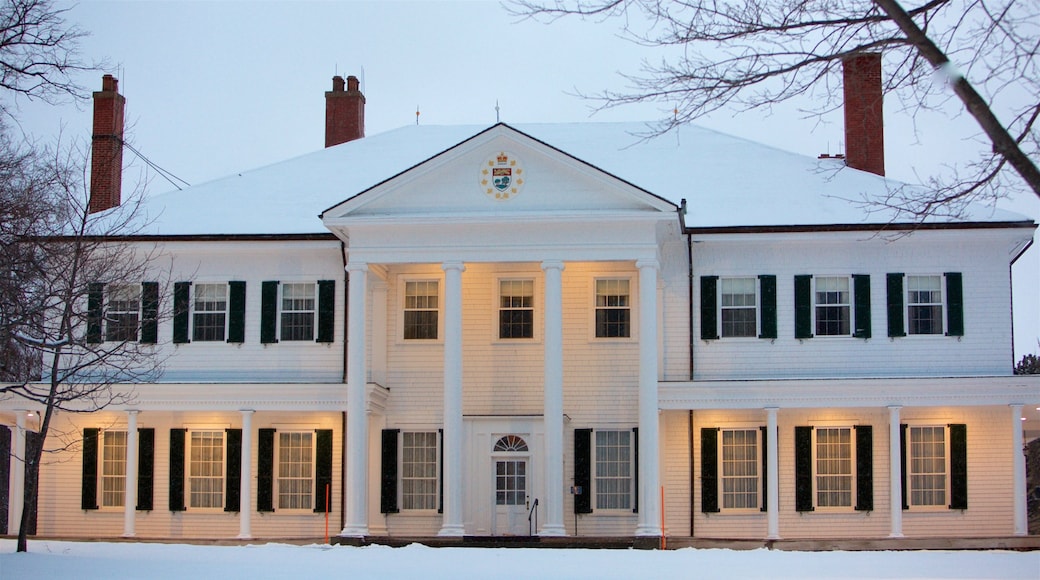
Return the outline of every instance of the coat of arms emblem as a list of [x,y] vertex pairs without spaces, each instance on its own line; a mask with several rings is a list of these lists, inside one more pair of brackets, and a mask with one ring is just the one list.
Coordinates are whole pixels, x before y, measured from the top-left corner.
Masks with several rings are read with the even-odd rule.
[[500,152],[488,159],[481,169],[480,184],[484,190],[485,194],[498,200],[507,200],[517,195],[524,184],[523,168],[519,161],[513,154],[506,152]]

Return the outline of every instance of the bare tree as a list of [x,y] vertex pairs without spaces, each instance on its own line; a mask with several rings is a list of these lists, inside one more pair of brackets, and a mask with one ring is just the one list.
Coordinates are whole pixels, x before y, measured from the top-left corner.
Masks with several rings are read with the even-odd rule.
[[[923,198],[915,189],[901,188],[878,202],[916,220],[936,214],[959,215],[971,201],[991,202],[1014,189],[1027,189],[1040,197],[1040,174],[1035,161],[1040,152],[1040,62],[1040,23],[1036,18],[1037,3],[1012,0],[924,0],[908,10],[895,0],[753,0],[737,2],[694,0],[510,0],[509,9],[513,14],[550,20],[570,15],[598,21],[620,20],[623,35],[650,50],[664,53],[659,62],[645,60],[640,73],[626,75],[632,89],[583,95],[598,100],[602,108],[645,102],[663,103],[672,113],[650,127],[649,135],[659,134],[723,108],[750,109],[765,107],[800,96],[814,96],[817,115],[837,108],[840,91],[833,90],[844,57],[867,52],[884,53],[886,76],[883,92],[896,96],[911,113],[938,107],[955,95],[979,125],[989,146],[979,150],[978,158],[942,181],[932,179]],[[1006,116],[1002,124],[995,110]]]
[[131,195],[122,205],[101,213],[90,213],[86,156],[73,147],[53,155],[44,166],[31,172],[35,179],[16,188],[28,216],[10,254],[20,261],[18,286],[3,300],[19,304],[6,316],[4,333],[17,352],[38,363],[41,377],[25,376],[0,387],[0,396],[19,397],[27,406],[41,409],[37,444],[27,449],[24,497],[17,550],[25,551],[29,519],[35,508],[41,458],[56,412],[94,412],[112,405],[132,402],[134,383],[153,382],[161,375],[163,359],[157,333],[159,322],[170,315],[161,298],[169,277],[159,263],[160,250],[153,245],[139,245],[129,241],[144,225],[140,210],[140,194]]

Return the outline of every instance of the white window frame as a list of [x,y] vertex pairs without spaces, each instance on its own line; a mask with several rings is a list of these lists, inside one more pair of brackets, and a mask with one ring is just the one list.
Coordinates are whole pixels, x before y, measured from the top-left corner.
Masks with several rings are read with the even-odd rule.
[[[592,487],[592,501],[594,513],[599,512],[631,513],[635,502],[636,487],[634,477],[636,468],[635,461],[636,454],[634,433],[631,428],[618,428],[616,429],[594,429],[592,433],[591,481]],[[599,470],[600,457],[599,434],[617,433],[619,435],[626,435],[628,439],[628,476],[600,475]],[[600,479],[608,479],[621,481],[627,480],[629,489],[627,505],[619,507],[601,507],[600,502],[601,494]],[[619,442],[618,449],[624,445]],[[622,465],[619,459],[616,464]],[[620,498],[622,494],[617,494]],[[606,491],[602,493],[611,493]]]
[[[636,276],[627,272],[609,272],[597,273],[592,276],[592,283],[590,289],[590,302],[591,306],[589,330],[588,334],[590,342],[612,343],[625,342],[634,342],[638,341],[639,315],[639,290]],[[625,337],[597,336],[597,314],[599,310],[598,301],[598,285],[600,281],[610,281],[613,280],[622,280],[628,282],[629,292],[628,306],[629,316],[629,336]]]
[[[761,426],[736,426],[720,427],[717,442],[717,449],[718,495],[720,512],[729,513],[760,513],[765,492],[761,470],[763,449]],[[739,476],[751,480],[749,475],[737,476],[726,476],[725,451],[725,432],[753,432],[755,439],[755,456],[751,462],[754,468],[754,478],[756,489],[755,505],[751,506],[726,507],[726,482],[727,478],[736,480]]]
[[[815,511],[835,511],[846,512],[854,510],[857,502],[857,466],[856,431],[855,426],[846,424],[836,425],[823,424],[825,425],[814,425],[812,431],[812,498]],[[819,471],[819,451],[818,432],[823,429],[833,429],[845,430],[849,431],[849,472],[847,476],[850,480],[849,494],[850,500],[849,505],[835,506],[821,506],[819,500],[819,483],[821,475]],[[846,474],[837,474],[842,477]]]
[[[906,501],[909,509],[921,511],[947,511],[951,496],[951,464],[950,433],[948,425],[929,423],[907,424],[906,445],[906,472],[904,476],[907,488],[907,494]],[[943,472],[915,472],[914,429],[924,429],[939,430],[943,436]],[[942,501],[935,503],[915,503],[914,498],[915,492],[914,475],[929,476],[941,475],[944,480]]]
[[[143,315],[142,311],[143,289],[142,284],[107,284],[104,289],[104,341],[109,342],[139,342]],[[136,321],[132,338],[112,338],[113,326],[112,316],[126,316],[131,314],[136,316]],[[113,302],[130,302],[136,300],[136,309],[132,310],[124,308],[117,309],[112,307]],[[119,295],[125,291],[135,295],[129,296]]]
[[[512,275],[497,277],[494,286],[493,308],[494,312],[493,329],[493,340],[496,342],[514,344],[526,342],[534,342],[538,340],[540,327],[538,323],[538,312],[537,303],[539,295],[539,280],[534,276]],[[531,337],[501,337],[501,315],[504,310],[522,310],[531,312]],[[507,308],[502,305],[502,286],[506,283],[531,283],[531,303],[529,307],[511,307]]]
[[[190,340],[193,342],[221,342],[227,340],[230,311],[230,295],[229,284],[226,282],[196,282],[192,287],[191,303],[190,308],[191,314],[190,318],[191,329]],[[221,339],[208,339],[198,338],[196,331],[196,315],[224,314],[224,322]],[[198,311],[198,300],[199,288],[204,286],[215,287],[223,287],[224,293],[223,299],[224,303],[224,310],[210,310]]]
[[[318,491],[314,489],[315,481],[316,457],[316,432],[312,429],[293,429],[291,430],[277,430],[275,434],[274,489],[274,509],[279,512],[301,512],[312,513],[315,504]],[[295,435],[306,436],[310,438],[310,444],[299,448],[309,450],[309,467],[304,474],[284,474],[285,468],[282,461],[283,436],[291,437]],[[311,488],[309,494],[289,491],[290,497],[298,497],[302,498],[309,495],[309,501],[308,505],[282,507],[283,485],[292,481],[309,482]],[[295,463],[303,463],[299,461]]]
[[[812,277],[811,305],[812,315],[812,331],[814,337],[827,338],[845,338],[853,336],[855,329],[855,310],[854,281],[851,275],[837,274],[839,275],[821,275]],[[824,334],[819,332],[818,319],[818,308],[843,307],[847,309],[848,314],[847,318],[848,332],[837,334]],[[826,304],[821,304],[818,300],[817,284],[824,279],[845,280],[846,284],[847,301],[842,303]]]
[[[402,513],[436,513],[439,507],[441,483],[440,479],[441,439],[437,430],[402,430],[398,439],[398,476],[399,480],[398,493],[398,504]],[[410,436],[420,435],[432,439],[434,455],[433,464],[433,476],[416,476],[410,477],[406,475],[406,439]],[[406,481],[427,482],[433,484],[432,501],[433,505],[429,507],[410,507],[410,498],[406,488]],[[429,461],[417,461],[413,463],[429,466]],[[421,499],[429,494],[420,492],[415,495]],[[428,452],[430,446],[425,446],[420,448]]]
[[[720,276],[717,283],[717,335],[720,339],[731,340],[757,339],[761,330],[761,293],[760,280],[755,276]],[[724,331],[724,314],[726,310],[748,309],[748,305],[734,306],[724,306],[724,286],[726,281],[747,280],[752,282],[754,289],[754,317],[755,327],[751,334],[742,336],[726,335]]]
[[[277,323],[277,335],[279,343],[303,343],[314,342],[317,331],[318,305],[318,291],[316,282],[312,280],[291,281],[281,281],[278,286]],[[290,286],[311,287],[313,306],[310,310],[288,310],[284,308],[286,297],[286,291]],[[311,315],[310,333],[309,338],[286,338],[284,320],[286,314],[307,314]],[[293,301],[298,298],[288,298]]]
[[[98,479],[97,492],[97,504],[100,509],[121,509],[125,506],[126,494],[126,455],[129,441],[126,429],[101,429],[98,439],[99,447],[97,457],[98,464],[97,475]],[[106,481],[117,482],[121,483],[121,500],[117,503],[107,503],[106,498],[106,492],[105,485]],[[122,446],[114,445],[108,441],[109,435],[121,435],[123,436]],[[122,457],[108,458],[107,454],[114,448],[121,449]],[[121,473],[111,474],[106,473],[108,466],[121,466]]]
[[[444,313],[445,287],[443,277],[435,276],[424,276],[420,274],[414,275],[403,275],[398,277],[398,284],[397,331],[395,340],[396,344],[438,344],[443,342],[445,311]],[[437,284],[437,338],[405,338],[405,318],[408,283],[432,282]]]
[[[187,510],[206,512],[222,512],[227,500],[226,493],[227,463],[227,434],[225,428],[202,428],[188,428],[185,439],[185,506]],[[196,433],[216,433],[220,435],[221,444],[219,448],[221,452],[221,466],[219,478],[214,475],[207,475],[193,476],[192,471],[193,461],[192,454],[195,445],[193,440]],[[219,506],[193,506],[192,479],[200,479],[219,480],[219,487],[221,499]]]
[[[907,336],[933,337],[944,336],[946,331],[947,299],[947,294],[945,286],[945,275],[933,273],[923,274],[906,274],[903,292],[905,328]],[[938,306],[939,310],[936,322],[939,331],[931,333],[918,333],[912,332],[913,326],[911,320],[911,310],[912,306]],[[938,290],[940,297],[939,302],[919,302],[911,303],[910,299],[911,291],[911,279],[919,279],[928,278],[938,279],[939,283]]]

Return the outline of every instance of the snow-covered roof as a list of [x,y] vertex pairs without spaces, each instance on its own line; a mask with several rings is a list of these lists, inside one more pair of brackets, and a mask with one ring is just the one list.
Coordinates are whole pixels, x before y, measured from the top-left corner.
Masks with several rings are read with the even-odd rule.
[[[677,205],[687,199],[686,226],[698,228],[884,224],[892,219],[883,212],[870,213],[857,201],[905,184],[843,166],[838,160],[807,157],[701,127],[685,126],[658,138],[640,139],[647,125],[640,123],[511,124],[516,130]],[[414,167],[487,129],[482,126],[407,126],[182,190],[150,197],[143,206],[151,224],[140,233],[158,235],[251,235],[328,233],[318,216],[324,210]],[[969,219],[978,222],[1029,221],[1025,216],[988,207],[974,209]]]

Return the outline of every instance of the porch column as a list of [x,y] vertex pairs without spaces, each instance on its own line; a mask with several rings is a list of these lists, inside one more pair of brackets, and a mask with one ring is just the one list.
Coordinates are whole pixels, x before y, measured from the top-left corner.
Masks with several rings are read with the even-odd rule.
[[10,481],[8,533],[16,535],[19,531],[24,498],[26,437],[26,417],[29,411],[23,410],[15,410],[16,423],[14,449],[10,459],[10,469],[11,477]]
[[367,372],[366,363],[366,308],[368,264],[363,262],[352,262],[347,265],[348,277],[348,287],[347,418],[344,447],[346,451],[346,472],[344,512],[345,526],[339,535],[349,537],[363,537],[368,535],[367,490],[368,444],[367,440],[366,389]]
[[766,492],[767,506],[767,540],[780,539],[779,528],[779,512],[778,508],[779,494],[778,459],[778,423],[777,419],[778,407],[767,407],[767,444],[766,448],[767,472]]
[[654,260],[638,260],[636,265],[639,270],[639,388],[638,395],[639,417],[638,459],[639,481],[638,525],[635,532],[637,536],[659,537],[663,533],[660,509],[659,470],[659,457],[658,372],[657,285],[658,262]]
[[1013,463],[1013,486],[1012,495],[1014,499],[1014,535],[1023,536],[1028,534],[1026,490],[1026,468],[1022,419],[1023,404],[1010,404],[1011,416]]
[[240,532],[237,539],[251,539],[251,517],[252,509],[251,486],[252,476],[251,472],[252,446],[252,422],[253,410],[241,410],[242,418],[242,434],[240,468],[240,509],[239,513],[240,523]]
[[463,501],[463,449],[464,445],[462,411],[462,273],[465,269],[463,262],[445,262],[442,266],[445,273],[444,374],[444,416],[443,425],[444,487],[442,527],[438,536],[464,536]]
[[901,406],[894,405],[888,407],[890,415],[889,419],[890,435],[890,529],[889,537],[896,538],[904,537],[902,530],[902,486],[903,478],[901,458],[901,449],[900,412]]
[[139,447],[138,424],[138,410],[128,410],[127,415],[127,439],[125,469],[124,518],[124,528],[123,537],[134,537],[137,500]]
[[564,478],[563,469],[563,395],[562,310],[562,272],[565,265],[560,261],[547,261],[542,263],[542,268],[545,273],[544,338],[544,411],[546,483],[547,495],[544,499],[545,511],[545,522],[539,532],[540,536],[565,536],[563,501]]

